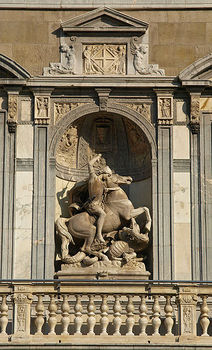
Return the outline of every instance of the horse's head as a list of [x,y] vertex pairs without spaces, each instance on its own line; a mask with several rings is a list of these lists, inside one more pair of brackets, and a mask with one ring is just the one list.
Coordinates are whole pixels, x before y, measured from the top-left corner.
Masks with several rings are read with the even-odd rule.
[[111,178],[112,182],[118,185],[125,184],[131,184],[132,180],[133,180],[132,177],[128,176],[123,176],[116,174],[112,174]]

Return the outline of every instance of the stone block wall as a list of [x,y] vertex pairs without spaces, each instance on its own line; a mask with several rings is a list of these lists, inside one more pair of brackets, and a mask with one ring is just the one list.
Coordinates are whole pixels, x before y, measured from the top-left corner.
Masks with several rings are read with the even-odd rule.
[[[145,22],[149,23],[150,63],[157,63],[161,68],[165,69],[166,75],[174,76],[179,74],[182,70],[193,62],[211,52],[212,18],[212,9],[207,9],[167,10],[163,9],[147,10],[135,10],[120,10],[124,13]],[[27,10],[17,9],[0,9],[0,16],[1,20],[0,25],[1,38],[0,39],[0,52],[16,61],[24,67],[33,75],[41,75],[44,67],[49,65],[49,62],[59,62],[59,57],[58,47],[59,43],[59,33],[58,29],[61,21],[65,21],[87,12],[86,10],[39,10],[31,9]]]

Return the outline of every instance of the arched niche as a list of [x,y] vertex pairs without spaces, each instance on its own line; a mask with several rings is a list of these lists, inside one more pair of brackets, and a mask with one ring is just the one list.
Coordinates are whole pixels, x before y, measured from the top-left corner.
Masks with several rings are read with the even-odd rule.
[[[60,122],[56,128],[50,146],[50,153],[55,156],[56,170],[56,203],[55,218],[60,216],[69,218],[67,198],[67,191],[71,189],[77,181],[84,179],[88,177],[88,171],[87,166],[88,160],[98,153],[102,153],[102,165],[107,163],[117,174],[133,176],[133,184],[124,188],[135,207],[143,206],[147,206],[152,214],[152,176],[153,172],[151,163],[155,164],[156,151],[154,129],[150,123],[135,112],[121,106],[116,106],[110,106],[107,112],[100,112],[96,106],[86,105],[87,109],[79,107],[77,113],[75,110],[67,114]],[[149,258],[149,263],[148,270],[152,270],[152,246],[148,252]]]

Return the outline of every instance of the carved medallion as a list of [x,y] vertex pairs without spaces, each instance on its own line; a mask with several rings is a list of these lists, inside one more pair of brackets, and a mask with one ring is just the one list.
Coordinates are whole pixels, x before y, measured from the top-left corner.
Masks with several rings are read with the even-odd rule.
[[83,45],[83,70],[84,74],[119,74],[123,75],[126,74],[126,45],[114,45],[110,44],[92,45]]

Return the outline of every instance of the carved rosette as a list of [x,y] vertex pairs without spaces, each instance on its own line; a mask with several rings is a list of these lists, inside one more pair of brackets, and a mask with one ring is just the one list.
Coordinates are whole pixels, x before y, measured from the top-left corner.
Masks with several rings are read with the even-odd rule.
[[50,98],[49,96],[35,96],[35,101],[34,108],[35,106],[34,120],[35,124],[39,124],[44,125],[49,124],[50,119],[49,116]]
[[198,96],[193,96],[191,95],[190,116],[190,123],[189,123],[191,130],[193,134],[197,134],[199,132],[200,126],[200,97]]
[[18,95],[16,94],[8,94],[8,124],[9,132],[14,133],[16,129],[18,116]]
[[173,123],[173,98],[171,97],[158,97],[158,124],[161,125],[172,125]]
[[61,120],[63,116],[67,114],[69,112],[85,104],[83,103],[79,103],[77,102],[73,103],[63,102],[57,102],[59,103],[54,103],[54,120],[55,124],[59,122],[59,120]]
[[181,335],[190,335],[195,336],[196,334],[196,312],[197,296],[195,292],[196,291],[191,288],[187,287],[185,287],[181,289],[179,294],[177,300],[180,306],[180,320],[179,324],[181,329]]

